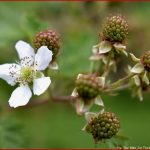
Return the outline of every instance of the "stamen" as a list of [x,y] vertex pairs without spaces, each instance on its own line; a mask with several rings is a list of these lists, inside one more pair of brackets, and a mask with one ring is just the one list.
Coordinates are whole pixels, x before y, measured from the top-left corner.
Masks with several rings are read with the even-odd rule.
[[33,56],[29,57],[30,56],[26,56],[20,59],[21,65],[22,66],[33,66]]

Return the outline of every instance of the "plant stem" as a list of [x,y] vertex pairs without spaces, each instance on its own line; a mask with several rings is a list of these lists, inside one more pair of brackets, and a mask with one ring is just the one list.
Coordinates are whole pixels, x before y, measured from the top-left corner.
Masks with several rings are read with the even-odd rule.
[[104,92],[110,92],[122,90],[127,89],[129,86],[129,84],[124,84],[126,85],[122,85],[118,87],[114,88],[110,88],[106,87],[104,90]]
[[109,65],[111,60],[110,53],[108,56],[108,60],[106,65],[105,66],[104,72],[103,72],[102,76],[106,77],[107,75],[108,77],[110,66]]
[[91,61],[90,64],[90,71],[89,71],[92,75],[94,68],[94,61]]
[[131,74],[129,75],[128,75],[124,77],[121,79],[120,79],[117,81],[109,85],[110,90],[111,89],[118,88],[119,85],[120,87],[120,84],[124,83],[124,82],[134,76],[136,74]]

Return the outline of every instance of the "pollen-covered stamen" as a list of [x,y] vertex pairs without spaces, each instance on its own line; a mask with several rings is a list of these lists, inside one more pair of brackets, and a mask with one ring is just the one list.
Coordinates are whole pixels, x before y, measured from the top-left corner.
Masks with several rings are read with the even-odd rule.
[[20,77],[16,80],[18,80],[18,82],[25,84],[23,83],[28,83],[32,82],[35,75],[35,72],[33,68],[28,66],[21,68],[20,73]]
[[12,64],[9,68],[9,75],[13,78],[17,76],[18,75],[18,71],[17,66],[16,64]]
[[30,56],[25,56],[27,57],[24,57],[20,59],[21,65],[22,66],[33,66],[34,58],[33,56],[29,57]]

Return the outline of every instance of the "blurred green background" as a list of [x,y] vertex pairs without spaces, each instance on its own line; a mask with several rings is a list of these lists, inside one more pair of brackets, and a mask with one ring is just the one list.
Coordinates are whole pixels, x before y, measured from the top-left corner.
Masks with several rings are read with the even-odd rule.
[[[70,95],[74,87],[74,81],[78,73],[88,72],[90,63],[89,58],[92,46],[99,42],[99,37],[98,35],[102,28],[103,19],[110,14],[122,13],[128,21],[130,29],[128,40],[128,51],[135,53],[139,57],[144,50],[149,50],[150,46],[150,8],[150,2],[0,2],[0,64],[13,62],[18,60],[17,54],[14,47],[16,42],[19,40],[24,40],[27,42],[31,43],[34,36],[37,32],[48,27],[59,32],[61,36],[61,51],[58,62],[60,70],[57,72],[51,72],[53,95]],[[95,146],[91,136],[81,130],[86,122],[84,118],[77,116],[74,107],[68,103],[50,101],[49,103],[33,107],[25,108],[9,109],[8,102],[10,95],[14,88],[9,86],[5,81],[0,80],[0,109],[1,113],[0,124],[0,148],[94,148]],[[119,95],[114,97],[102,95],[105,104],[108,110],[115,112],[121,121],[121,132],[125,135],[129,137],[128,146],[142,147],[143,146],[150,146],[150,131],[149,133],[150,121],[149,117],[150,109],[150,98],[148,94],[144,94],[144,101],[140,102],[137,98],[131,98],[131,94],[130,91],[124,91],[119,93]],[[123,74],[121,69],[124,62],[120,64],[118,76]],[[99,144],[98,147],[109,147],[105,144]],[[128,63],[129,59],[126,60],[122,59]]]

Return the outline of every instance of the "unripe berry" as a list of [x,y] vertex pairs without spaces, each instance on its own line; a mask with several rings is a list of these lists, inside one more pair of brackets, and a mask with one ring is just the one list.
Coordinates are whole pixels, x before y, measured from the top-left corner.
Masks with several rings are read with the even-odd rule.
[[35,38],[34,39],[34,45],[36,49],[40,48],[42,46],[47,46],[49,50],[51,50],[53,53],[53,60],[52,58],[53,62],[55,60],[60,48],[60,38],[56,32],[52,30],[48,29],[43,31],[42,31],[36,34]]
[[92,99],[96,98],[99,93],[99,91],[101,86],[98,79],[95,75],[91,74],[87,75],[83,75],[76,80],[76,85],[77,91],[80,97],[86,100]]
[[106,22],[104,26],[103,32],[102,34],[102,38],[105,40],[112,42],[123,42],[127,36],[128,34],[128,25],[126,21],[122,16],[118,15],[110,17],[109,17]]
[[116,135],[119,130],[120,126],[120,123],[118,119],[115,115],[114,113],[110,112],[105,112],[103,113],[98,115],[98,117],[92,118],[94,119],[90,121],[86,127],[86,131],[92,134],[93,138],[94,138],[95,142],[101,141],[107,139],[109,139],[115,135]]
[[149,72],[150,72],[150,51],[146,51],[142,57],[141,58],[141,62],[146,70]]

